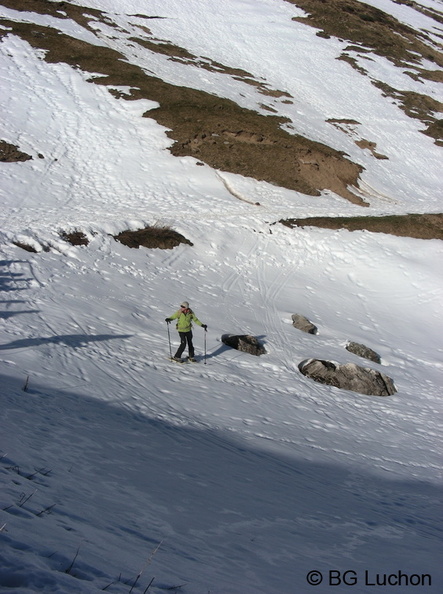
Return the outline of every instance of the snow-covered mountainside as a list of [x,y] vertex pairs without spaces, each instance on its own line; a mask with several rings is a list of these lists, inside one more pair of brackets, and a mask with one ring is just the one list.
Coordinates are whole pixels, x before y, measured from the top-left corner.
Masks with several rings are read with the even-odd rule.
[[[78,593],[287,594],[345,592],[441,592],[441,436],[443,283],[441,279],[442,235],[442,14],[440,1],[273,0],[0,0],[1,131],[0,136],[0,393],[2,417],[0,440],[0,591]],[[300,373],[301,363],[315,358],[330,366],[352,363],[392,379],[396,392],[385,398],[318,382]],[[185,299],[208,330],[193,325],[197,364],[170,362],[180,341],[174,324],[165,323]],[[254,336],[266,352],[258,357],[225,345],[225,334]],[[381,356],[378,364],[347,350],[351,341],[367,346]],[[341,230],[302,225],[306,217],[340,220]],[[294,313],[307,317],[318,333],[304,333],[292,325]]]

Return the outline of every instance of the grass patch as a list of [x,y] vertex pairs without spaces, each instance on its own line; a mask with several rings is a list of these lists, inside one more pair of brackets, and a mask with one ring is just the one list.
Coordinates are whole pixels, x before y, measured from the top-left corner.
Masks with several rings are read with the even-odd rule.
[[143,247],[148,248],[171,249],[183,243],[192,246],[192,242],[179,233],[168,227],[150,226],[143,229],[134,231],[126,230],[113,237],[114,239],[131,248],[136,248]]
[[[439,67],[443,67],[443,57],[441,50],[423,30],[417,31],[377,8],[356,0],[285,0],[300,7],[308,13],[308,17],[294,17],[294,20],[319,29],[318,35],[327,38],[332,36],[350,41],[353,45],[348,47],[338,59],[346,61],[361,74],[366,76],[367,72],[349,52],[354,51],[356,55],[367,54],[368,49],[378,55],[386,58],[399,67],[409,69],[405,72],[414,79],[424,83],[428,80],[441,81],[441,71],[437,69],[431,70],[424,69],[420,65],[423,60],[427,60]],[[410,117],[418,118],[428,127],[423,133],[434,138],[438,146],[443,144],[442,127],[434,113],[443,112],[443,105],[426,95],[392,88],[379,81],[373,80],[374,84],[383,90],[384,94],[397,100],[400,108]],[[443,19],[443,15],[431,9],[426,9],[415,2],[396,0],[409,6],[433,19],[436,23],[436,29],[440,29]]]
[[19,241],[16,241],[12,242],[14,245],[30,253],[38,253],[37,249],[30,245]]
[[[419,32],[379,9],[363,2],[355,0],[285,0],[298,6],[308,13],[308,17],[294,17],[295,20],[322,30],[324,34],[353,42],[370,48],[373,52],[390,60],[397,66],[403,67],[412,64],[417,64],[423,59],[429,60],[439,66],[443,66],[443,57],[440,53],[440,49],[435,47],[430,38],[423,30]],[[429,12],[429,16],[438,21],[435,14]]]
[[[313,196],[319,196],[322,190],[327,189],[359,205],[368,205],[348,188],[357,187],[362,168],[348,159],[343,153],[325,145],[285,131],[281,128],[288,120],[272,115],[264,115],[241,107],[233,101],[187,87],[174,86],[148,74],[140,67],[130,64],[122,54],[107,47],[92,45],[60,32],[55,28],[0,19],[0,23],[35,47],[45,51],[44,59],[50,63],[65,63],[91,74],[90,82],[110,86],[128,86],[133,90],[127,99],[149,99],[161,105],[145,114],[170,130],[167,135],[175,141],[170,150],[176,156],[192,156],[216,169],[240,174]],[[3,4],[17,10],[25,10],[49,14],[57,18],[68,18],[58,11],[62,8],[69,18],[90,29],[88,21],[101,20],[109,24],[109,17],[99,11],[69,4],[60,5],[39,0],[6,0]],[[171,45],[163,43],[156,48],[164,52],[181,53]],[[245,136],[262,136],[266,142],[244,142]],[[242,71],[235,71],[235,75],[245,80],[249,77]],[[248,84],[260,84],[248,78]],[[217,69],[218,64],[210,64]]]
[[33,159],[31,158],[33,157],[19,150],[18,147],[0,139],[0,162],[22,162]]
[[89,241],[86,235],[81,231],[78,230],[70,232],[62,231],[59,234],[61,238],[69,243],[74,246],[88,245]]
[[279,222],[291,228],[311,226],[332,229],[345,229],[350,231],[363,230],[374,232],[421,239],[438,239],[443,240],[443,214],[409,214],[407,215],[393,215],[378,217],[313,217],[302,219],[292,219],[280,220]]
[[252,75],[243,69],[230,67],[206,57],[200,57],[191,53],[186,49],[166,41],[155,39],[148,30],[147,32],[151,39],[135,38],[130,38],[131,41],[140,45],[153,52],[167,56],[170,60],[192,65],[210,72],[215,72],[228,75],[234,78],[257,88],[259,92],[265,95],[277,98],[285,97],[292,98],[288,92],[271,89],[264,83],[259,81]]
[[427,125],[427,129],[423,133],[434,138],[438,144],[442,144],[443,139],[442,120],[436,118],[433,113],[443,113],[443,103],[436,100],[429,96],[411,91],[399,91],[384,83],[377,81],[373,81],[374,85],[381,89],[385,96],[389,96],[398,101],[401,108],[409,117],[418,119]]

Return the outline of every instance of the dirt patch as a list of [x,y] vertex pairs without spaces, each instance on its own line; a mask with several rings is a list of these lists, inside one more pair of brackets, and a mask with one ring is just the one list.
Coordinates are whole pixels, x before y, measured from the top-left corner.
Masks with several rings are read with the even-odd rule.
[[279,222],[291,228],[311,226],[332,229],[345,229],[350,231],[363,230],[374,232],[421,239],[438,239],[443,240],[443,214],[409,214],[407,215],[394,215],[379,217],[314,217],[302,219],[294,219],[280,220]]
[[[144,27],[140,27],[149,35],[150,39],[136,38],[128,38],[133,42],[138,44],[153,52],[168,56],[170,60],[197,67],[211,72],[215,72],[228,75],[247,84],[256,87],[261,94],[272,97],[277,98],[287,97],[292,99],[291,95],[284,91],[269,88],[268,85],[258,80],[245,70],[237,68],[229,67],[206,57],[199,57],[191,53],[186,49],[164,40],[160,40],[153,37]],[[268,105],[264,107],[270,109]]]
[[254,112],[241,109],[233,102],[207,95],[203,101],[198,97],[167,105],[163,104],[158,113],[150,112],[160,123],[173,129],[172,134],[176,140],[170,152],[177,156],[193,156],[219,170],[237,173],[309,195],[317,196],[325,189],[329,189],[356,204],[366,206],[362,199],[353,194],[349,188],[357,186],[362,167],[345,158],[343,153],[296,135],[292,135],[281,129],[282,118],[271,116],[262,116]]
[[[91,20],[106,20],[106,15],[101,11],[89,7],[87,8],[61,1],[45,0],[1,0],[1,4],[8,8],[22,12],[34,12],[39,14],[46,15],[61,19],[72,19],[82,26],[91,30],[89,24]],[[107,24],[113,26],[112,21],[107,20]]]
[[32,246],[28,244],[21,242],[17,241],[16,243],[15,241],[11,243],[15,244],[14,245],[30,253],[38,253],[36,249]]
[[389,158],[388,157],[380,153],[379,153],[375,150],[377,146],[375,142],[369,141],[365,139],[360,139],[362,140],[358,140],[354,143],[362,149],[366,149],[370,151],[374,157],[380,160],[386,160]]
[[[117,235],[113,236],[115,240],[131,248],[138,248],[143,247],[148,248],[171,249],[183,243],[192,246],[194,244],[182,235],[169,227],[151,226],[136,231],[126,230]],[[74,246],[85,246],[89,245],[89,240],[85,233],[80,230],[72,231],[59,231],[60,238]],[[24,250],[33,253],[39,253],[39,251],[50,252],[50,246],[39,243],[40,250],[26,242],[22,241],[14,241],[11,243]]]
[[424,133],[430,136],[436,140],[436,144],[443,147],[443,140],[443,119],[439,119],[429,125],[427,129]]
[[[294,17],[294,20],[310,25],[319,29],[325,34],[347,40],[371,49],[375,53],[388,59],[398,66],[402,67],[420,62],[422,57],[443,67],[443,57],[440,52],[440,48],[436,48],[428,35],[423,31],[419,32],[379,9],[360,1],[354,0],[285,0],[298,6],[308,13],[308,17]],[[437,13],[429,11],[428,15],[436,20]]]
[[368,140],[361,137],[358,131],[358,127],[361,125],[358,121],[350,119],[328,119],[327,122],[351,137],[359,148],[369,150],[375,158],[382,160],[388,159],[388,157],[376,151],[376,143]]
[[113,238],[130,248],[136,248],[143,247],[148,248],[171,249],[183,243],[192,246],[192,242],[179,233],[167,227],[159,227],[154,226],[134,231],[127,230],[122,232]]
[[386,84],[378,81],[374,81],[375,86],[381,89],[385,96],[389,96],[393,98],[397,101],[404,112],[410,117],[417,119],[428,125],[424,133],[436,139],[438,145],[443,143],[443,137],[441,127],[442,120],[437,119],[433,114],[443,112],[443,104],[429,96],[410,91],[399,91]]
[[66,232],[64,231],[60,232],[60,237],[65,241],[69,243],[74,246],[88,245],[89,241],[86,235],[82,231],[78,231]]
[[23,162],[28,160],[32,160],[32,156],[20,151],[18,147],[0,139],[0,162]]
[[[127,62],[123,55],[107,47],[94,46],[64,34],[53,28],[1,19],[1,24],[30,43],[33,47],[45,50],[45,60],[52,63],[64,62],[83,71],[94,73],[89,82],[110,86],[128,86],[133,90],[127,100],[145,98],[158,102],[160,107],[145,114],[169,129],[168,136],[175,141],[170,150],[175,156],[192,156],[216,169],[240,174],[314,196],[320,195],[322,190],[328,189],[356,204],[368,206],[363,200],[352,192],[352,187],[357,187],[362,167],[349,160],[345,154],[322,144],[288,132],[281,128],[288,120],[271,115],[267,116],[242,108],[232,101],[189,88],[177,87],[147,74],[142,69]],[[42,0],[9,0],[2,3],[13,8],[51,14],[58,18],[67,18],[58,11],[65,11],[67,15],[86,27],[91,19],[109,21],[102,12],[64,3],[49,3]],[[260,138],[266,139],[261,142],[245,142],[245,138]]]
[[[422,60],[427,60],[443,68],[443,57],[440,46],[436,45],[425,31],[417,31],[384,12],[363,2],[352,0],[285,0],[300,7],[308,13],[308,17],[294,17],[295,20],[319,29],[318,35],[327,38],[332,36],[351,41],[354,45],[347,47],[345,52],[338,58],[347,62],[360,73],[366,76],[367,72],[349,52],[354,52],[358,55],[367,53],[368,48],[378,55],[386,58],[399,67],[408,69],[405,73],[422,83],[426,80],[440,81],[442,74],[440,70],[427,70],[420,66]],[[399,106],[408,116],[420,119],[428,126],[424,133],[435,138],[437,144],[443,144],[440,125],[434,125],[438,120],[434,114],[443,111],[442,104],[425,95],[390,88],[379,81],[372,82],[386,93],[385,94],[397,100]],[[443,15],[431,9],[427,9],[409,0],[395,0],[399,3],[406,4],[436,21],[436,29],[443,21]]]
[[417,11],[433,19],[438,23],[443,24],[443,15],[430,7],[423,6],[412,0],[393,0],[396,4],[405,5],[412,8]]

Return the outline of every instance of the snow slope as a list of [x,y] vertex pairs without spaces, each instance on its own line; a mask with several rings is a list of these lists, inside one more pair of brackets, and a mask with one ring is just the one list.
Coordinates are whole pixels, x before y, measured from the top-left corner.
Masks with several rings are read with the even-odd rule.
[[[274,594],[347,592],[349,584],[337,585],[339,571],[357,592],[384,592],[383,576],[404,574],[396,591],[440,592],[443,580],[441,569],[441,419],[443,286],[441,280],[442,241],[424,241],[370,233],[286,228],[276,221],[291,216],[362,214],[362,209],[328,192],[315,198],[196,164],[195,158],[171,156],[165,129],[142,114],[156,106],[153,102],[118,99],[65,64],[50,64],[16,35],[7,35],[1,41],[2,138],[34,157],[24,163],[1,163],[0,289],[1,463],[1,591],[70,593],[117,592],[160,592],[177,587],[186,594]],[[420,132],[424,125],[408,117],[346,63],[336,60],[344,43],[317,37],[314,30],[290,20],[301,11],[286,2],[271,0],[108,1],[86,0],[80,4],[108,11],[113,21],[130,33],[144,20],[135,14],[167,17],[148,20],[151,32],[196,54],[247,71],[295,97],[293,105],[262,97],[255,88],[226,75],[172,62],[162,55],[132,50],[125,33],[97,22],[97,37],[67,19],[56,24],[75,37],[112,47],[169,82],[201,88],[259,110],[264,101],[290,119],[296,131],[346,152],[364,168],[361,187],[370,197],[369,214],[441,211],[440,148]],[[381,354],[381,370],[394,379],[398,392],[389,398],[370,397],[315,383],[298,373],[298,363],[310,357],[366,364],[343,348],[349,340],[363,342]],[[194,329],[199,365],[170,364],[168,331],[164,321],[186,298],[209,330]],[[193,242],[170,250],[131,250],[112,239],[117,232],[157,223],[171,226]],[[353,139],[324,121],[330,118],[353,118],[362,123],[357,134],[377,141],[377,149],[390,158],[379,161],[356,146]],[[223,333],[252,333],[263,342],[268,354],[256,358],[225,347],[220,339]],[[377,56],[370,66],[374,74],[413,90],[420,85]],[[320,328],[317,336],[301,334],[291,324],[291,313],[304,313]],[[60,230],[82,229],[91,243],[75,248],[61,239]],[[0,7],[3,17],[48,24],[55,19]],[[426,17],[401,6],[405,21],[422,28]],[[313,570],[323,573],[323,583],[311,586],[306,577]],[[396,3],[379,1],[370,4],[398,12]],[[31,244],[38,253],[27,253],[12,242]],[[178,343],[174,327],[169,328],[173,350]],[[430,94],[442,92],[430,81]]]

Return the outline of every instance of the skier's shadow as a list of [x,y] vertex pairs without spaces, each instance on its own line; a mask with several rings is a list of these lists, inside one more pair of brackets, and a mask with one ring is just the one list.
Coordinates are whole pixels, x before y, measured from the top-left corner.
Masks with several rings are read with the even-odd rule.
[[110,335],[106,334],[100,335],[85,335],[81,334],[77,335],[72,334],[70,335],[64,335],[48,337],[41,337],[17,340],[7,344],[0,345],[0,350],[18,349],[48,344],[64,344],[67,346],[74,348],[80,348],[85,347],[87,343],[91,342],[104,341],[115,339],[126,339],[131,337],[133,335]]
[[206,354],[206,359],[210,359],[216,357],[222,353],[228,350],[232,350],[232,348],[224,344],[221,344],[216,350],[210,353]]

